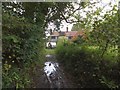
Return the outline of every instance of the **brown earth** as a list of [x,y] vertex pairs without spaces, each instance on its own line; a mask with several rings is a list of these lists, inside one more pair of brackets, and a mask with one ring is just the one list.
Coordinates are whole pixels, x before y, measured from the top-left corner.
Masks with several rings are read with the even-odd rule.
[[[41,66],[36,65],[36,68],[35,66],[33,71],[32,69],[30,75],[32,79],[32,84],[31,82],[30,88],[51,88],[51,86],[52,86],[53,89],[54,87],[55,86],[50,84],[54,84],[53,83],[57,84],[55,83],[59,84],[59,83],[63,85],[59,86],[59,88],[76,88],[76,84],[74,83],[73,82],[71,75],[67,74],[63,69],[63,66],[62,65],[58,65],[60,66],[56,68],[56,70],[57,76],[54,77],[61,78],[59,80],[54,82],[55,81],[50,80],[53,82],[51,83],[49,82],[48,78],[49,78],[44,71],[44,67],[39,67]],[[46,62],[51,61],[49,62],[54,62],[55,64],[56,61],[54,56],[46,58]]]

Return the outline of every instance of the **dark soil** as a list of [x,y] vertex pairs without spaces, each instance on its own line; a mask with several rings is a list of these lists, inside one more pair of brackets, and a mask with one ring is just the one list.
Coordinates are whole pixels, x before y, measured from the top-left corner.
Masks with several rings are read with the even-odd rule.
[[[65,72],[64,73],[63,66],[59,65],[59,67],[54,66],[56,67],[56,72],[54,72],[58,74],[54,77],[58,78],[60,78],[56,80],[58,81],[56,81],[52,79],[48,80],[48,78],[50,78],[50,76],[46,76],[48,75],[44,72],[44,67],[41,68],[40,66],[36,66],[32,72],[31,70],[31,73],[32,83],[30,87],[32,88],[76,88],[75,85],[71,79],[72,79],[70,75]],[[48,61],[54,64],[55,63],[57,63],[57,59],[56,61],[55,56],[51,55],[47,57],[46,58],[46,62],[48,62]],[[55,86],[56,84],[56,87]]]

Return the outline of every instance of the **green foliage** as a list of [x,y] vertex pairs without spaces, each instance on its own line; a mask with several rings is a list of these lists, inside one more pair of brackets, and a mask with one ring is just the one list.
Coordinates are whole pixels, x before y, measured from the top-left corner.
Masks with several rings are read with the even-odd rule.
[[77,31],[81,29],[82,29],[82,27],[80,23],[76,23],[78,24],[74,24],[72,28],[72,31]]
[[[119,55],[120,47],[119,41],[120,37],[119,33],[120,29],[118,25],[119,25],[119,13],[117,10],[117,8],[115,4],[114,6],[112,9],[112,10],[106,12],[105,15],[101,16],[100,14],[102,13],[103,8],[97,8],[97,10],[96,11],[92,10],[87,12],[87,17],[83,19],[79,12],[75,17],[79,22],[75,23],[73,26],[72,30],[81,30],[83,29],[87,35],[87,41],[86,39],[83,43],[81,39],[76,40],[74,43],[67,42],[63,42],[57,46],[56,53],[57,58],[65,67],[66,71],[73,75],[79,85],[81,85],[77,87],[99,87],[112,88],[116,88],[120,87],[120,81],[118,78],[120,75],[120,71],[119,67],[120,63]],[[92,8],[94,5],[94,3],[89,5],[88,8]],[[102,19],[99,18],[101,17]]]
[[[29,83],[29,81],[30,80],[26,79],[27,71],[31,72],[26,68],[28,67],[32,68],[36,65],[36,61],[41,62],[43,62],[43,43],[44,45],[43,36],[44,30],[50,22],[52,22],[57,25],[55,27],[59,28],[60,23],[64,18],[67,23],[67,19],[75,13],[74,8],[71,3],[64,3],[66,2],[58,3],[51,3],[38,2],[31,3],[21,2],[17,3],[11,2],[2,3],[3,7],[2,9],[3,11],[2,21],[3,37],[2,42],[3,40],[3,65],[4,63],[3,70],[3,87],[11,87],[22,88],[27,86],[25,85]],[[76,24],[75,28],[76,27],[80,25],[81,28],[91,29],[91,27],[94,27],[93,31],[92,31],[88,37],[89,41],[87,46],[84,46],[84,44],[80,47],[79,48],[79,44],[70,43],[66,41],[62,44],[58,44],[58,46],[56,50],[57,56],[59,61],[65,64],[67,70],[72,71],[71,73],[77,77],[81,77],[77,80],[81,82],[81,86],[84,87],[89,86],[87,87],[101,86],[101,83],[105,82],[106,86],[109,87],[114,87],[119,84],[119,80],[116,80],[116,78],[119,74],[119,69],[117,64],[118,62],[114,63],[116,64],[111,64],[111,61],[116,61],[116,58],[112,57],[113,56],[117,57],[120,55],[116,54],[112,54],[108,53],[109,49],[114,46],[114,52],[117,46],[117,51],[119,52],[118,47],[119,49],[119,36],[120,36],[118,32],[119,31],[118,24],[118,13],[114,13],[115,10],[116,12],[116,8],[114,7],[112,12],[107,12],[103,18],[104,19],[103,21],[96,19],[93,18],[92,15],[99,15],[99,12],[101,12],[101,9],[99,9],[93,13],[87,14],[88,18],[81,20],[81,23]],[[88,48],[89,44],[94,46],[98,46],[98,48],[94,49],[92,49]],[[83,9],[87,6],[87,3],[80,3],[80,4]],[[91,17],[94,23],[93,26],[91,26]],[[76,16],[78,20],[80,19],[80,16]],[[102,78],[100,77],[105,76],[105,78],[100,79]],[[22,73],[25,72],[24,74],[19,74]],[[81,41],[81,39],[77,41]],[[16,11],[13,10],[16,9]],[[120,63],[119,59],[118,60]]]
[[[98,49],[100,48],[96,46],[92,46],[82,45],[81,46],[68,43],[65,47],[63,42],[56,48],[56,54],[58,61],[64,65],[65,66],[65,70],[69,73],[74,77],[76,81],[79,86],[77,87],[89,87],[87,88],[94,87],[102,87],[113,88],[117,88],[119,85],[119,80],[116,78],[114,78],[119,76],[119,74],[118,63],[114,62],[115,60],[116,62],[116,58],[109,58],[111,57],[109,53],[107,58],[105,55],[102,59],[102,63],[101,60],[101,56],[102,50]],[[102,75],[103,76],[109,80],[106,80],[106,81],[102,79]],[[111,70],[112,68],[112,72]],[[115,73],[117,74],[114,74]]]
[[118,88],[119,86],[114,83],[116,82],[112,81],[107,80],[103,75],[102,78],[100,80],[101,83],[104,84],[109,88]]
[[2,79],[5,81],[2,83],[4,87],[2,88],[9,88],[11,85],[11,88],[25,88],[28,84],[29,86],[30,81],[29,77],[27,76],[29,76],[27,72],[26,74],[26,69],[22,70],[19,69],[13,66],[12,66],[6,62],[3,66],[3,75]]
[[[25,69],[29,66],[25,66],[28,62],[31,66],[31,63],[41,60],[40,55],[41,50],[42,52],[43,43],[43,39],[42,41],[43,34],[42,36],[43,31],[42,28],[41,28],[36,25],[30,23],[25,20],[21,20],[23,19],[19,17],[20,18],[10,15],[6,14],[8,13],[3,13],[3,16],[6,16],[3,19],[3,53],[3,65],[4,63],[3,70],[3,87],[9,88],[10,87],[23,88],[27,86],[30,82],[31,79],[29,77],[26,72],[29,70]],[[19,68],[20,71],[16,70]],[[24,68],[24,71],[21,70]],[[11,23],[8,22],[11,21]],[[28,67],[31,68],[30,66]],[[7,61],[7,65],[6,63]],[[6,71],[7,69],[7,73]],[[13,68],[10,68],[11,67]],[[24,72],[26,73],[23,73]],[[21,74],[22,73],[24,74]]]
[[42,62],[42,58],[43,59],[41,56],[43,45],[43,39],[42,39],[44,35],[43,34],[43,29],[41,26],[45,23],[41,22],[42,24],[40,25],[34,24],[29,21],[29,19],[15,15],[14,17],[13,15],[8,13],[9,12],[3,12],[2,24],[3,33],[2,31],[3,35],[2,42],[3,40],[3,53],[2,51],[3,57],[3,88],[11,88],[9,87],[23,88],[27,87],[31,80],[29,75],[26,73],[31,72],[26,68],[32,68],[29,66],[33,63],[38,62]]
[[[26,69],[29,69],[34,68],[36,64],[42,64],[44,60],[44,53],[45,55],[44,48],[44,39],[43,41],[44,34],[44,30],[50,22],[56,23],[58,28],[60,22],[56,22],[56,20],[60,18],[61,14],[61,12],[66,13],[64,9],[70,5],[70,3],[62,3],[45,2],[47,3],[41,2],[6,2],[2,3],[2,4],[2,27],[3,33],[2,31],[3,36],[2,40],[3,42],[3,53],[2,51],[3,57],[3,88],[11,88],[9,87],[23,88],[27,87],[26,83],[27,84],[31,83],[31,79],[29,74],[28,76],[27,73],[32,71]],[[58,20],[61,21],[62,21],[62,19]],[[62,7],[60,6],[63,5]]]
[[77,44],[81,44],[85,43],[85,41],[82,36],[78,36],[76,40],[72,41]]
[[[11,16],[5,13],[5,14],[2,15],[5,16],[5,20],[3,17],[3,46],[4,44],[3,51],[4,54],[2,55],[6,58],[3,60],[8,60],[8,58],[11,63],[10,59],[18,62],[24,61],[28,61],[25,59],[28,59],[29,61],[32,60],[32,55],[36,55],[39,49],[37,48],[40,48],[40,43],[38,42],[42,42],[42,36],[44,36],[40,33],[42,33],[42,29],[38,28],[38,26],[30,23],[27,23],[27,21],[21,21],[21,18],[18,18],[14,16]],[[15,21],[13,21],[9,24],[12,24],[10,25],[6,25],[9,23],[5,21],[7,20],[11,20],[11,19],[13,20],[13,17]],[[43,46],[42,43],[41,46]],[[11,57],[11,58],[8,57],[12,56]],[[13,25],[14,26],[10,26],[12,25]]]
[[48,55],[46,54],[55,55],[55,49],[45,49],[45,54]]

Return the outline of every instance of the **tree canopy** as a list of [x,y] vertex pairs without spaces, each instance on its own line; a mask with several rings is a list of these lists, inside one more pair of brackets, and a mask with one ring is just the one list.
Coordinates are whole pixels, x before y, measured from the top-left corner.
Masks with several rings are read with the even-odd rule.
[[[94,44],[100,46],[100,49],[104,50],[101,54],[101,58],[103,56],[105,52],[109,47],[113,47],[118,50],[120,46],[119,41],[120,36],[118,32],[120,30],[118,21],[119,17],[118,18],[119,14],[116,8],[118,6],[114,6],[112,10],[107,12],[104,16],[101,16],[102,20],[98,17],[102,11],[103,8],[97,8],[97,10],[93,11],[84,11],[88,14],[86,14],[86,18],[82,17],[80,10],[85,10],[85,8],[90,8],[91,10],[95,3],[87,2],[73,2],[75,3],[69,2],[2,2],[2,29],[3,29],[2,33],[3,39],[2,37],[3,47],[3,53],[2,51],[3,57],[3,87],[26,87],[28,80],[20,77],[25,75],[21,74],[20,75],[20,71],[32,64],[33,62],[38,60],[42,62],[43,56],[43,52],[45,41],[43,38],[45,37],[45,31],[50,23],[54,23],[56,25],[55,30],[59,30],[59,27],[62,21],[66,21],[68,23],[74,23],[73,29],[71,30],[76,30],[85,29],[88,36],[89,41],[88,44]],[[78,6],[76,9],[74,5]],[[18,69],[14,69],[14,68],[14,67]],[[100,2],[95,2],[98,3]]]

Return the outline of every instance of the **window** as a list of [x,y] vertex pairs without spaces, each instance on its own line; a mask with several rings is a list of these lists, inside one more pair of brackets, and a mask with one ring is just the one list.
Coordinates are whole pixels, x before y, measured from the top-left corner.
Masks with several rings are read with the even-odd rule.
[[68,39],[72,39],[72,36],[68,36]]
[[56,37],[55,36],[51,36],[51,39],[56,39]]

